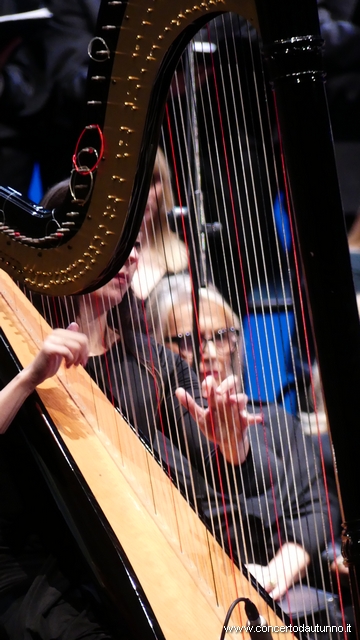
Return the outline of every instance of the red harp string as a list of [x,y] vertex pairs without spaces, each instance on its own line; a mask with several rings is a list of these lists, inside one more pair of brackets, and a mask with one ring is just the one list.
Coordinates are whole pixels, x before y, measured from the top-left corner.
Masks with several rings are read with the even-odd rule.
[[[216,105],[220,126],[222,151],[226,169],[226,178],[230,196],[231,210],[231,214],[233,221],[236,237],[237,256],[239,260],[240,268],[240,276],[243,290],[245,305],[245,316],[248,320],[250,329],[249,335],[252,355],[254,359],[254,363],[256,363],[254,341],[250,319],[250,311],[247,293],[247,289],[244,276],[244,268],[241,247],[240,233],[234,198],[233,187],[230,175],[229,162],[229,154],[226,140],[224,132],[224,128],[222,112],[220,103],[217,73],[215,66],[213,53],[211,51],[211,66],[216,98]],[[255,377],[258,394],[260,400],[259,405],[262,410],[262,403],[260,389],[258,370],[255,364]],[[274,503],[276,505],[274,490],[274,485],[269,455],[268,456],[268,467],[270,476],[270,480]],[[278,513],[276,513],[276,524],[280,540],[281,540]],[[268,444],[265,429],[264,427],[264,434],[268,455]],[[210,41],[210,34],[208,29],[209,39]]]
[[[294,218],[288,184],[286,176],[286,172],[281,134],[279,124],[276,100],[276,95],[273,93],[275,111],[279,141],[281,161],[283,169],[285,196],[287,210],[288,212],[295,270],[295,284],[297,288],[305,347],[306,359],[309,368],[310,376],[310,391],[313,404],[317,430],[317,440],[322,474],[325,487],[326,503],[329,521],[329,526],[330,542],[334,556],[336,555],[335,534],[331,513],[331,509],[327,476],[326,472],[323,445],[320,432],[319,425],[316,393],[315,392],[312,368],[312,361],[308,325],[305,308],[307,303],[304,299],[301,273],[301,269],[294,226]],[[345,640],[348,638],[340,576],[338,567],[336,564],[335,572],[335,576],[341,616]],[[330,575],[330,581],[332,584],[332,578]]]

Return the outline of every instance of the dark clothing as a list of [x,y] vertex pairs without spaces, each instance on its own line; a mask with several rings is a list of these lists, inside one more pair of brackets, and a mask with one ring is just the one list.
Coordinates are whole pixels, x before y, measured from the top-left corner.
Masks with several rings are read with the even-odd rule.
[[353,277],[355,290],[356,294],[360,294],[360,252],[352,250],[350,250],[350,257]]
[[354,18],[359,11],[358,4],[358,0],[318,0],[318,6],[321,31],[324,38],[324,52],[328,67],[330,69],[338,72],[355,70],[359,71],[360,67],[360,53],[359,49],[360,27],[359,22],[354,22]]
[[[325,493],[322,482],[317,486],[317,478],[320,467],[315,463],[309,439],[302,436],[297,420],[284,412],[275,405],[271,405],[263,410],[264,422],[250,429],[251,445],[251,453],[241,468],[238,485],[241,512],[243,523],[248,522],[248,528],[244,529],[248,556],[241,558],[246,561],[266,565],[280,547],[285,541],[294,542],[304,547],[313,559],[324,542],[323,516],[328,521],[327,515]],[[230,496],[226,496],[227,521],[231,531],[236,531],[239,538],[240,530],[236,514],[232,508]],[[224,536],[225,532],[224,522],[221,525]]]
[[20,435],[15,433],[15,425],[10,433],[1,436],[0,457],[0,640],[81,640],[109,640],[113,638],[102,621],[103,613],[93,579],[34,462],[23,444]]
[[[48,0],[45,5],[54,14],[52,18],[38,21],[24,33],[20,33],[20,39],[16,47],[6,59],[0,72],[0,162],[0,185],[14,187],[26,197],[35,161],[40,164],[41,176],[45,189],[70,176],[72,157],[78,137],[83,127],[83,110],[85,106],[85,89],[89,58],[87,51],[88,45],[95,32],[97,14],[100,0]],[[24,8],[22,0],[13,0],[12,4],[18,11]],[[27,10],[37,8],[40,4],[33,0]]]
[[[323,546],[327,516],[325,493],[321,479],[316,478],[320,468],[314,458],[310,440],[304,437],[296,419],[274,406],[264,410],[264,423],[250,428],[251,452],[242,466],[234,468],[226,463],[218,449],[204,437],[189,413],[180,406],[174,392],[177,387],[185,388],[201,405],[202,399],[195,374],[182,359],[144,336],[136,341],[134,349],[148,365],[149,369],[138,363],[138,356],[122,349],[119,342],[106,354],[90,359],[89,367],[90,373],[139,434],[159,453],[165,469],[170,469],[175,480],[197,506],[215,534],[229,542],[226,532],[229,527],[231,545],[236,556],[237,543],[242,545],[238,552],[242,561],[266,564],[284,541],[294,541],[304,546],[311,556],[315,556],[319,547]],[[152,370],[158,372],[159,383],[155,382]]]
[[318,0],[320,26],[322,36],[324,40],[324,62],[326,73],[326,86],[331,120],[335,141],[360,141],[359,109],[360,105],[360,23],[353,20],[360,18],[355,15],[360,9],[360,3],[356,0]]

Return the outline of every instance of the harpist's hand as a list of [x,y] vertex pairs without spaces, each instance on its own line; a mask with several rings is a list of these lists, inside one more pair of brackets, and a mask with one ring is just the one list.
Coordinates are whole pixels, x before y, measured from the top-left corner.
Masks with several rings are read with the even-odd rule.
[[331,564],[331,569],[332,573],[336,576],[337,572],[339,573],[340,581],[342,585],[349,587],[349,567],[344,564],[344,560],[341,554],[335,558],[335,559]]
[[0,392],[0,433],[5,432],[25,400],[34,390],[36,386],[56,373],[63,359],[67,367],[80,364],[86,364],[88,353],[88,341],[86,336],[79,332],[78,324],[74,323],[66,330],[59,329],[52,332],[45,340],[40,351],[32,363],[15,376]]
[[176,389],[176,396],[183,406],[187,408],[201,430],[209,440],[218,445],[223,455],[228,462],[235,464],[242,464],[245,460],[249,450],[248,427],[262,421],[262,416],[248,413],[246,407],[249,398],[243,393],[237,393],[236,376],[229,376],[218,387],[214,377],[208,375],[202,384],[202,392],[208,403],[208,408],[204,408],[198,405],[190,395],[182,388]]
[[247,565],[248,570],[265,589],[274,600],[278,600],[286,593],[287,589],[294,585],[305,575],[306,569],[310,562],[310,557],[303,547],[294,543],[284,543],[267,566],[255,565]]
[[87,338],[84,334],[79,332],[79,328],[76,323],[72,323],[68,329],[55,329],[44,341],[40,351],[34,360],[23,372],[23,376],[26,377],[30,387],[34,388],[46,379],[52,377],[58,370],[63,359],[67,368],[73,365],[86,364],[88,355],[88,342]]

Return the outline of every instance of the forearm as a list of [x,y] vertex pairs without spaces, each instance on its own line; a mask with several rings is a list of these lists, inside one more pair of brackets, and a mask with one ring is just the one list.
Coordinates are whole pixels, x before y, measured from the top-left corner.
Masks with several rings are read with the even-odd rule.
[[4,433],[15,417],[23,403],[34,389],[29,376],[28,370],[24,369],[11,380],[0,392],[0,434]]
[[86,336],[80,332],[77,323],[72,323],[68,329],[56,329],[45,339],[41,349],[31,364],[21,371],[0,393],[0,434],[4,433],[16,415],[22,404],[38,385],[48,378],[52,377],[57,372],[62,361],[64,361],[66,367],[82,365],[86,365],[88,354],[88,341]]

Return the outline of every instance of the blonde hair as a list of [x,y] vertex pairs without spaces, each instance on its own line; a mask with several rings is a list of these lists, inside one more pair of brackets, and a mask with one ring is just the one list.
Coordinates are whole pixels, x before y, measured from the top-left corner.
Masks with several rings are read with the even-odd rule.
[[160,148],[158,148],[154,166],[154,175],[158,173],[162,184],[163,197],[158,203],[158,215],[154,220],[153,233],[148,234],[148,243],[146,248],[144,245],[143,250],[147,249],[150,255],[154,254],[157,264],[164,269],[164,272],[171,273],[177,273],[186,269],[188,265],[188,260],[186,248],[184,242],[179,238],[178,234],[170,229],[167,218],[167,213],[173,209],[174,205],[174,200],[171,182],[171,176],[167,162],[164,154]]
[[174,204],[174,200],[172,188],[171,183],[171,176],[167,161],[163,152],[160,147],[158,148],[155,160],[153,174],[159,174],[161,180],[163,192],[163,197],[162,202],[159,203],[159,210],[160,216],[166,216],[167,212],[173,208]]
[[[164,337],[168,335],[169,331],[169,319],[175,308],[183,304],[187,304],[192,310],[192,284],[189,274],[176,274],[162,279],[151,293],[146,304],[146,314],[147,320],[153,330],[154,336],[159,343],[163,343]],[[207,287],[199,289],[199,302],[204,304],[214,303],[224,312],[226,320],[226,328],[232,327],[240,332],[239,345],[232,358],[232,367],[235,374],[240,376],[242,367],[243,353],[242,326],[240,320],[215,286],[210,283]]]

